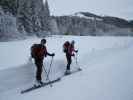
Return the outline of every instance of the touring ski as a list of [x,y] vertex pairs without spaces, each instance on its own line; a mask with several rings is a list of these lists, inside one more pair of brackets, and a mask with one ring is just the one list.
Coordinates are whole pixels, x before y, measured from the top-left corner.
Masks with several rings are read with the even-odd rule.
[[61,80],[61,78],[57,78],[57,79],[44,83],[40,85],[35,85],[31,87],[21,91],[21,94],[29,92],[35,90],[39,88],[44,87],[53,83],[57,82]]

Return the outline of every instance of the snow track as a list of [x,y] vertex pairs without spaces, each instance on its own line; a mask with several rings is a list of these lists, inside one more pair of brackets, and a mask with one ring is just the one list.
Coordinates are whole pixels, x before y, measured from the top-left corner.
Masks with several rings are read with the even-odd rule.
[[[50,75],[50,79],[54,79],[64,74],[66,62],[64,55],[61,52],[61,45],[60,45],[63,41],[68,39],[69,40],[75,39],[77,41],[78,49],[79,47],[79,52],[78,61],[83,71],[80,72],[67,77],[65,77],[60,81],[62,82],[55,83],[53,87],[51,89],[49,86],[44,88],[39,89],[35,91],[22,95],[20,93],[21,89],[22,89],[33,84],[35,75],[35,67],[33,63],[29,62],[23,65],[16,67],[11,67],[1,70],[0,71],[0,100],[17,100],[19,97],[19,100],[45,100],[43,99],[50,100],[86,100],[132,100],[133,98],[133,77],[132,79],[133,73],[132,74],[133,68],[132,66],[133,64],[132,58],[133,60],[133,52],[132,54],[133,48],[133,39],[128,37],[96,37],[98,38],[90,37],[63,37],[61,38],[57,37],[53,38],[49,37],[51,38],[47,38],[49,44],[48,48],[50,51],[55,51],[56,55],[54,58],[52,66],[51,74]],[[52,57],[47,57],[45,60],[44,65],[48,71],[51,58]],[[77,66],[75,62],[75,59],[73,59],[72,68],[73,69]],[[33,40],[31,41],[27,40],[29,45]],[[84,45],[87,41],[88,44]],[[44,72],[42,76],[45,76]],[[55,44],[53,47],[53,43]]]

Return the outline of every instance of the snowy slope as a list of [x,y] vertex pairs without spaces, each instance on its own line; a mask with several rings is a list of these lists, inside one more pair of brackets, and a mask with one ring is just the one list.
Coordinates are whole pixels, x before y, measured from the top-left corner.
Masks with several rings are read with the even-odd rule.
[[[35,67],[33,63],[28,60],[30,54],[29,49],[32,43],[37,43],[41,40],[37,38],[33,38],[21,41],[10,42],[6,42],[0,43],[0,52],[2,56],[0,62],[0,81],[1,79],[0,86],[0,100],[17,100],[19,97],[19,100],[44,100],[42,99],[51,100],[108,100],[133,100],[133,80],[132,75],[133,66],[132,68],[133,62],[132,63],[133,55],[132,53],[133,49],[132,42],[133,44],[133,39],[129,37],[87,37],[89,36],[82,37],[66,36],[68,37],[62,36],[55,36],[47,38],[47,46],[49,52],[55,52],[56,56],[55,55],[52,70],[50,75],[50,79],[53,79],[62,75],[65,69],[66,60],[62,51],[62,43],[66,40],[70,40],[70,41],[74,39],[76,42],[76,46],[79,51],[78,62],[83,71],[63,78],[60,82],[54,84],[52,88],[49,86],[21,95],[20,92],[23,89],[30,86],[34,81],[35,71]],[[47,57],[45,60],[45,64],[46,68],[48,68],[52,57]],[[72,69],[77,67],[74,59],[73,58]],[[45,76],[44,72],[42,76]]]

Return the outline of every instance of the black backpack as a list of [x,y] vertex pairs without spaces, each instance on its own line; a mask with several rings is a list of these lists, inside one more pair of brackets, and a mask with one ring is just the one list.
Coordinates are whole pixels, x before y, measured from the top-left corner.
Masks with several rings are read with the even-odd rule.
[[68,52],[68,49],[70,45],[70,43],[71,42],[67,41],[63,44],[63,51],[64,53]]
[[31,57],[34,58],[44,58],[42,57],[46,56],[46,51],[47,53],[45,46],[44,46],[40,44],[33,44],[31,48]]

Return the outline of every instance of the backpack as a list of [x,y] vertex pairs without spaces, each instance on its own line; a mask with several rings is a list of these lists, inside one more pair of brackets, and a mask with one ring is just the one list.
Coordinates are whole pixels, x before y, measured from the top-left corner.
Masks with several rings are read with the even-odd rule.
[[68,52],[68,48],[70,45],[69,41],[66,41],[63,45],[63,51],[64,53]]
[[33,44],[31,48],[31,57],[34,58],[43,59],[45,55],[45,58],[47,53],[46,47],[40,44]]

